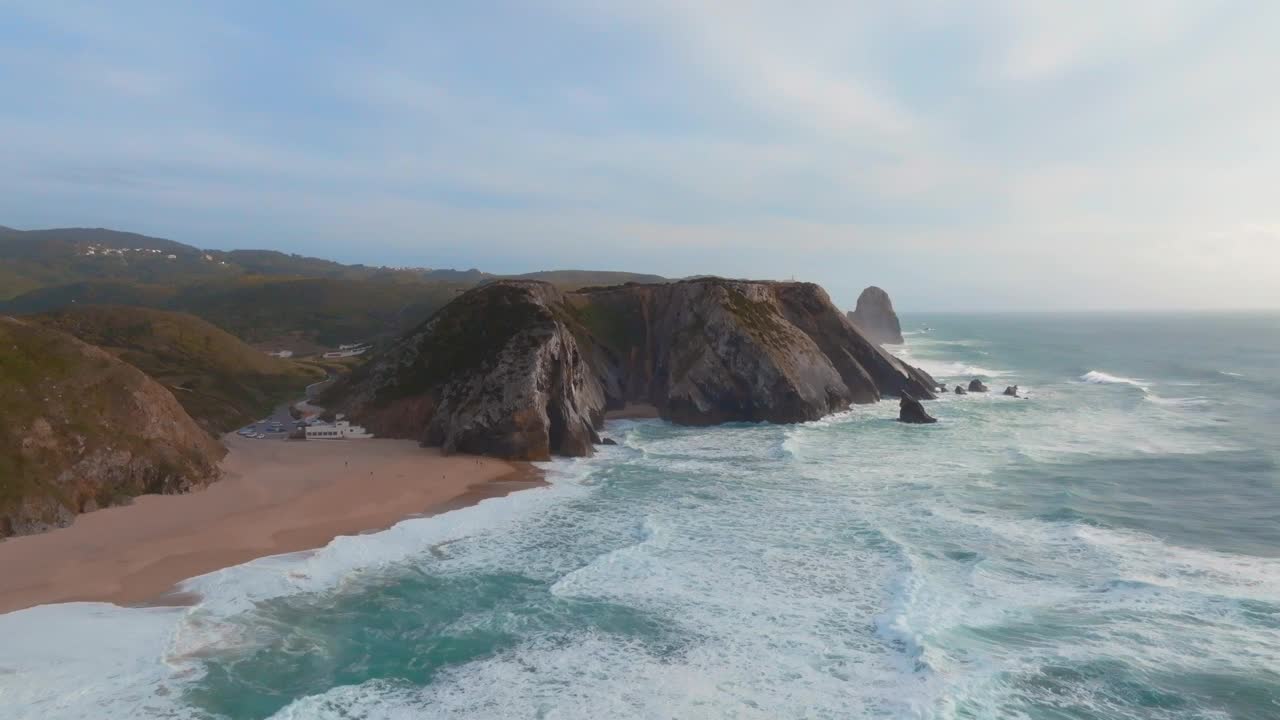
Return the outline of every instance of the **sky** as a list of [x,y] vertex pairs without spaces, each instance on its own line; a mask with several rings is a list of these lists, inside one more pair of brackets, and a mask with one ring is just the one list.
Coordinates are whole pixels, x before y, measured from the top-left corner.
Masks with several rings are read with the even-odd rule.
[[0,225],[22,228],[97,226],[141,232],[209,248],[270,248],[352,262],[517,272],[568,267],[805,280],[821,283],[838,304],[851,306],[862,286],[879,284],[906,310],[1280,309],[1280,4],[1271,0],[1009,0],[862,2],[671,0],[505,2],[104,2],[0,0]]

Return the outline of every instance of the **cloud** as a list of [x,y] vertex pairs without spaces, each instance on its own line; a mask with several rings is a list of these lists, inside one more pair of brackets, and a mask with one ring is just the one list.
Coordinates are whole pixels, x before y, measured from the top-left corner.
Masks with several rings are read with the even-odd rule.
[[1280,186],[1280,95],[1261,91],[1280,71],[1280,6],[1211,6],[1196,2],[935,2],[796,2],[504,3],[486,10],[405,3],[359,11],[320,3],[303,16],[272,6],[233,3],[201,8],[137,1],[106,12],[92,4],[11,3],[12,21],[0,36],[0,75],[23,102],[0,107],[0,224],[17,225],[112,224],[212,245],[280,245],[287,250],[466,265],[629,265],[656,272],[812,277],[851,301],[859,283],[899,282],[904,305],[1057,306],[1173,303],[1179,287],[1195,288],[1195,303],[1280,305],[1280,299],[1236,287],[1228,275],[1241,265],[1250,283],[1280,282],[1280,253],[1268,229],[1280,222],[1273,189]]

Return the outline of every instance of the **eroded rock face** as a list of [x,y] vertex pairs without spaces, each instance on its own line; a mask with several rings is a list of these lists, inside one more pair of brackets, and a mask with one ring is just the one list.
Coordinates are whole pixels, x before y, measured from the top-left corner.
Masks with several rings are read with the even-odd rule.
[[664,419],[683,424],[707,425],[733,421],[797,422],[816,419],[854,404],[873,402],[888,394],[932,398],[936,382],[926,374],[901,362],[867,339],[814,284],[701,279],[664,284],[597,288],[564,294],[541,282],[503,280],[467,292],[383,355],[376,357],[332,391],[340,407],[378,434],[414,438],[447,450],[521,459],[590,454],[606,409],[634,402],[653,404]]
[[413,438],[444,450],[523,460],[546,460],[553,454],[574,456],[589,455],[597,439],[595,429],[603,420],[605,397],[596,374],[587,363],[565,313],[563,295],[545,282],[501,281],[470,290],[399,341],[392,349],[374,358],[329,393],[342,408],[380,436]]
[[935,382],[926,374],[899,361],[865,338],[834,306],[822,288],[808,283],[773,283],[706,278],[667,284],[587,290],[569,295],[572,303],[602,347],[604,384],[612,408],[631,400],[657,406],[660,416],[678,423],[704,425],[730,421],[794,422],[815,419],[857,403],[866,403],[907,391],[932,399]]
[[218,477],[218,462],[226,450],[190,418],[168,390],[132,366],[63,332],[12,318],[0,317],[0,407],[4,407],[0,438],[0,480],[14,492],[0,494],[0,537],[36,532],[67,525],[80,513],[122,503],[141,493],[182,493],[206,484]]
[[905,394],[900,400],[900,414],[898,419],[900,422],[912,424],[930,424],[938,421],[934,418],[927,413],[921,402]]
[[880,287],[872,286],[863,290],[857,301],[855,310],[849,313],[849,317],[868,338],[878,344],[903,344],[904,340],[901,331],[900,323],[888,294]]

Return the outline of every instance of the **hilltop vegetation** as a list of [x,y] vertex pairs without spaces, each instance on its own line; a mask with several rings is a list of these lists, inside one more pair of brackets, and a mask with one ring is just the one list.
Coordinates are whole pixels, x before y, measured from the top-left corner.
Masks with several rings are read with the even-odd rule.
[[[410,269],[353,265],[267,250],[205,250],[164,239],[102,229],[70,229],[23,231],[0,228],[0,311],[13,314],[40,313],[74,305],[95,304],[125,305],[186,312],[206,320],[248,342],[264,343],[290,335],[323,346],[395,336],[415,326],[466,290],[502,277],[478,270]],[[517,277],[544,280],[566,291],[593,285],[662,282],[660,276],[618,272],[556,270],[531,273]]]
[[181,492],[201,485],[216,477],[218,460],[224,452],[220,444],[193,422],[169,392],[136,368],[111,354],[50,327],[0,316],[0,407],[4,407],[4,422],[0,424],[0,537],[36,531],[67,524],[78,513],[126,501],[137,494]]
[[191,417],[212,434],[220,434],[259,417],[280,403],[300,396],[305,385],[323,379],[325,372],[315,367],[268,356],[208,322],[190,315],[135,307],[103,306],[78,306],[28,318],[33,322],[59,330],[106,350],[140,370],[169,389]]

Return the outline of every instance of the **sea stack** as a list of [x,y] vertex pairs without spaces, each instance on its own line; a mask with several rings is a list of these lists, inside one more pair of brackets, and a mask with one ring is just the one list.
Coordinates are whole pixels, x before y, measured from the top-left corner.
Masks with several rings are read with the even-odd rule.
[[978,378],[973,378],[969,384],[968,389],[969,392],[988,392],[989,388]]
[[1003,391],[1003,395],[1013,397],[1019,397],[1018,393],[1019,389],[1017,385],[1007,386],[1005,390]]
[[858,299],[855,310],[847,314],[867,338],[878,344],[904,344],[899,320],[895,312],[890,298],[886,291],[876,286],[871,286],[863,290]]
[[899,422],[911,424],[928,424],[937,422],[937,420],[928,414],[925,410],[921,402],[907,395],[903,395],[900,400],[900,409]]

